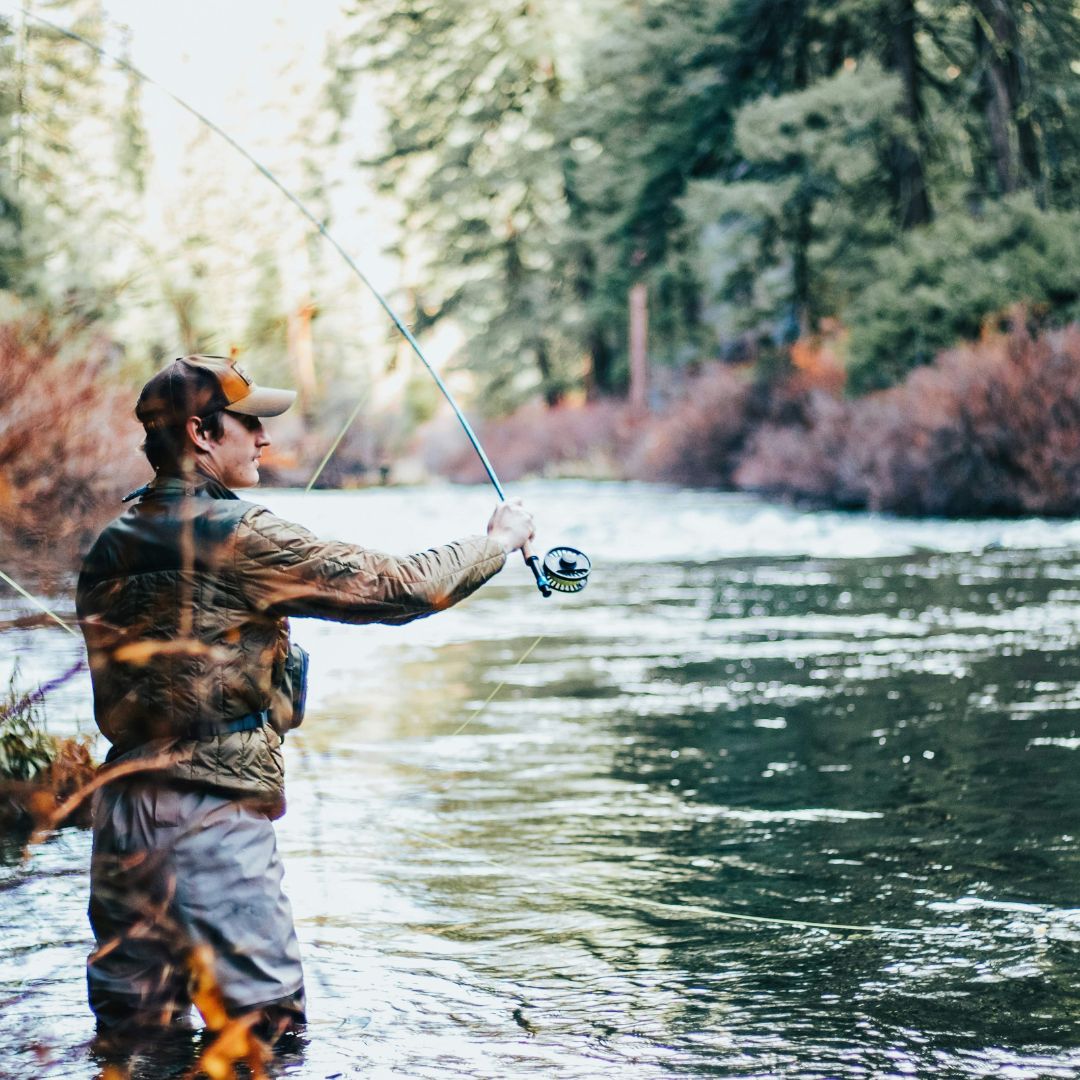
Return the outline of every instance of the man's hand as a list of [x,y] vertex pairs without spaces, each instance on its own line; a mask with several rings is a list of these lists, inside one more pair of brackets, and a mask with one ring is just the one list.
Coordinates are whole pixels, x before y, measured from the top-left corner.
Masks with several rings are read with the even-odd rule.
[[500,543],[506,553],[524,548],[535,536],[535,528],[532,516],[524,507],[520,498],[512,498],[497,506],[487,526],[487,532],[490,537]]

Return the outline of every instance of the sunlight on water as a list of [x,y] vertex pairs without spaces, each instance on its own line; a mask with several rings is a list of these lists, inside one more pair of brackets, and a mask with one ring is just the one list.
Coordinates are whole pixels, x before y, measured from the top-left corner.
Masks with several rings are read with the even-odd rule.
[[[281,1075],[651,1077],[1074,1077],[1080,1069],[1077,1029],[1080,741],[1076,710],[1080,526],[1070,522],[901,522],[873,516],[801,513],[741,497],[609,484],[547,483],[521,487],[541,525],[540,547],[566,541],[590,552],[596,569],[584,594],[541,600],[519,563],[456,611],[400,629],[295,622],[294,633],[314,654],[309,718],[287,745],[290,808],[278,831],[306,962],[312,1020],[306,1050],[278,1065]],[[71,830],[0,870],[0,976],[7,1016],[0,1043],[5,1076],[92,1077],[81,967],[90,942],[84,914],[89,837]],[[329,534],[400,552],[482,528],[494,500],[487,489],[260,494],[272,508]],[[45,679],[78,656],[59,631],[7,630],[8,658],[18,655],[26,680]],[[61,729],[89,719],[88,684],[81,676],[50,701],[50,720]],[[873,927],[854,933],[734,921],[731,914]],[[180,1058],[144,1065],[148,1077],[183,1072]],[[506,685],[480,715],[460,728],[500,682]]]

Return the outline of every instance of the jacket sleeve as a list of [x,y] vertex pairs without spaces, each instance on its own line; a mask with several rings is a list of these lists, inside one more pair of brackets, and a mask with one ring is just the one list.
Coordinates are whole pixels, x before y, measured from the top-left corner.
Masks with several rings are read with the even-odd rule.
[[417,554],[398,557],[346,543],[322,540],[303,527],[277,517],[264,508],[256,508],[243,515],[236,532],[235,568],[242,594],[253,609],[276,616],[305,616],[352,623],[404,623],[446,608],[467,597],[502,568],[506,560],[501,545],[485,536],[473,536]]

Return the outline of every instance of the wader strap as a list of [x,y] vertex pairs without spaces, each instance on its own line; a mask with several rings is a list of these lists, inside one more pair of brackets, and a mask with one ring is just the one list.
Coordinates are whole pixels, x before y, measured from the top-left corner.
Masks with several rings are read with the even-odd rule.
[[265,709],[259,712],[230,720],[201,722],[190,725],[185,733],[186,738],[199,740],[237,732],[252,731],[268,723],[269,719],[269,710]]

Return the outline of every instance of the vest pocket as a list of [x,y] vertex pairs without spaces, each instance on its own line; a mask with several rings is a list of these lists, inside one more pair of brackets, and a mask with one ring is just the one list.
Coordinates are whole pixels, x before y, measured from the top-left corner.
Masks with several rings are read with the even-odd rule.
[[282,737],[289,730],[299,727],[303,720],[306,709],[309,663],[309,654],[298,644],[290,644],[280,679],[272,689],[272,699],[270,709],[272,726]]

